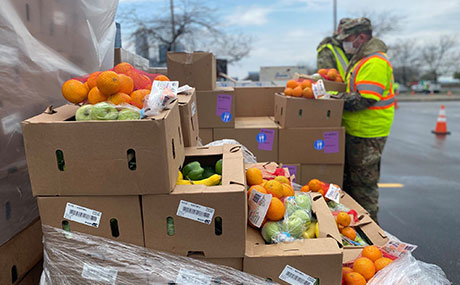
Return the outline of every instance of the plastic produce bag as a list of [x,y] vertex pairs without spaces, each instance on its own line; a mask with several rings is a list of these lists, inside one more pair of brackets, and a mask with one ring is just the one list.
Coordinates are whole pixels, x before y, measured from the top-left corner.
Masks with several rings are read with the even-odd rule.
[[251,163],[257,163],[256,156],[255,158],[254,154],[250,151],[243,145],[237,141],[232,139],[225,139],[221,140],[217,140],[207,144],[206,146],[220,146],[229,144],[232,145],[238,145],[242,146],[244,160],[246,164]]
[[150,94],[148,96],[145,101],[143,110],[144,110],[143,114],[146,116],[150,116],[157,115],[169,105],[173,100],[177,99],[178,90],[179,86],[179,81],[154,81],[152,85],[152,89]]
[[70,232],[44,225],[43,229],[44,239],[44,259],[43,270],[40,285],[83,284],[266,284],[264,279],[225,266],[221,266],[186,257],[182,257],[133,245],[118,242],[108,239],[75,232]]

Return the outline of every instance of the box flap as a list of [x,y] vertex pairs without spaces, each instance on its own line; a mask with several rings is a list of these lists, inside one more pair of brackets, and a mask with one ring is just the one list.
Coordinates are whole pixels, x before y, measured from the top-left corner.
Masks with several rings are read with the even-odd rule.
[[271,128],[278,129],[279,125],[273,121],[271,117],[267,116],[263,116],[265,117],[239,117],[235,118],[235,129],[252,128]]
[[326,238],[328,237],[334,239],[338,243],[339,247],[342,247],[342,240],[336,225],[335,220],[323,197],[320,193],[311,193],[313,203],[312,206],[312,210],[316,215],[319,225],[319,238]]

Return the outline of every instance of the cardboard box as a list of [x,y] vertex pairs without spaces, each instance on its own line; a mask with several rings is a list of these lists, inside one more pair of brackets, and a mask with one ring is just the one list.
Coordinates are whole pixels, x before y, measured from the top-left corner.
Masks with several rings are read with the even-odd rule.
[[202,261],[209,262],[218,265],[228,266],[237,270],[242,271],[243,271],[243,258],[211,258],[195,257],[198,259]]
[[196,96],[195,88],[186,94],[184,93],[178,94],[179,112],[180,110],[181,125],[185,147],[197,146],[199,141],[199,127],[197,107]]
[[234,90],[230,87],[223,87],[218,89],[205,91],[197,90],[197,103],[199,111],[199,124],[201,128],[233,128],[235,124],[234,116],[235,110]]
[[[121,242],[125,242],[141,246],[144,246],[140,198],[139,196],[74,196],[72,197],[38,197],[38,202],[42,224],[51,226],[67,230],[67,223],[70,227],[70,232],[74,231],[107,238]],[[79,220],[78,217],[84,217],[86,220]],[[97,218],[99,215],[99,222]]]
[[213,141],[213,129],[211,128],[207,129],[199,129],[199,136],[203,145],[205,145]]
[[288,129],[284,128],[280,128],[279,133],[279,161],[286,163],[317,164],[344,164],[345,144],[345,130],[342,126],[338,128],[292,128]]
[[192,87],[196,88],[196,90],[214,90],[216,87],[216,61],[214,56],[212,53],[204,52],[195,52],[191,53],[179,52],[168,52],[167,56],[168,76],[171,80],[179,81],[180,86],[187,84]]
[[269,117],[237,117],[235,120],[235,129],[225,128],[214,128],[214,140],[227,139],[234,139],[249,149],[256,157],[258,161],[278,161],[278,130],[279,126]]
[[148,73],[153,74],[160,74],[168,76],[167,75],[167,67],[149,67],[147,70]]
[[236,103],[236,117],[253,117],[274,116],[274,94],[283,91],[285,87],[279,86],[273,86],[271,87],[235,87],[234,91]]
[[34,266],[24,277],[18,284],[19,285],[35,285],[40,284],[40,279],[42,274],[43,268],[43,260],[42,260]]
[[[174,188],[177,177],[177,172],[184,160],[184,147],[181,133],[179,109],[175,102],[169,110],[163,111],[160,115],[141,120],[127,121],[73,121],[78,106],[72,105],[65,105],[56,109],[54,114],[44,113],[22,122],[28,168],[34,195],[127,195],[168,193]],[[65,165],[58,164],[57,157],[57,150],[62,151]]]
[[[223,158],[223,168],[222,185],[209,187],[202,185],[178,185],[170,195],[148,195],[142,196],[145,240],[147,248],[169,252],[184,256],[197,255],[208,258],[220,258],[243,257],[244,253],[247,221],[247,204],[244,165],[241,146],[229,145],[218,147],[208,147],[186,148],[186,163],[197,160],[203,165],[214,165],[218,159]],[[176,215],[181,208],[183,212],[193,211],[197,213],[203,218],[202,222]],[[190,205],[186,208],[178,207],[184,203],[193,203],[208,208],[197,211],[191,209],[197,205]],[[172,219],[174,232],[167,233],[168,218]],[[205,213],[210,208],[215,212],[211,215]],[[221,225],[216,220],[219,216],[222,220]]]
[[342,188],[343,184],[344,164],[301,164],[301,178],[298,183],[303,185],[307,184],[310,180],[315,178],[325,182],[330,183],[337,184]]
[[322,127],[341,127],[344,100],[332,99],[310,100],[304,98],[300,98],[285,96],[282,94],[276,94],[274,97],[275,106],[274,110],[275,116],[275,120],[282,128],[309,127],[317,128]]
[[345,83],[338,82],[326,80],[323,80],[323,81],[326,91],[327,91],[346,92],[347,84]]
[[126,62],[132,65],[133,67],[142,71],[148,72],[149,68],[149,61],[148,59],[136,54],[130,52],[122,48],[115,48],[114,51],[114,66],[115,66],[120,63],[125,62]]
[[290,164],[280,163],[281,167],[286,168],[288,168],[291,175],[295,175],[295,179],[292,181],[295,182],[298,184],[301,184],[302,178],[301,165],[299,164]]
[[246,247],[246,251],[244,259],[244,272],[254,274],[264,278],[269,278],[275,282],[286,284],[279,277],[283,270],[288,265],[314,278],[319,278],[319,284],[340,284],[342,273],[342,265],[343,253],[341,241],[334,219],[322,196],[314,193],[313,200],[313,212],[315,213],[319,223],[319,238],[313,239],[304,239],[276,244],[265,244],[260,232],[252,228],[248,227]]
[[36,221],[0,247],[0,284],[14,284],[25,276],[43,257],[42,234],[41,225],[39,220]]

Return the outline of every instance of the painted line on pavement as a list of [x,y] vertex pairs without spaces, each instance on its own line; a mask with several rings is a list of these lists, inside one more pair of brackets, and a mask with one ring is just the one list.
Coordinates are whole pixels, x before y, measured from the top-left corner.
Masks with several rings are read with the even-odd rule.
[[381,188],[403,188],[404,186],[403,184],[397,183],[378,183],[378,187]]

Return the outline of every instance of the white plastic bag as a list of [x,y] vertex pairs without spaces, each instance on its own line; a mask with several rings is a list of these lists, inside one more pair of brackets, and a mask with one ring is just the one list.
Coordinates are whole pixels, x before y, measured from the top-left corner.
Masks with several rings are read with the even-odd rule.
[[151,92],[146,99],[144,104],[143,113],[144,116],[150,116],[157,115],[167,107],[171,102],[177,98],[179,81],[153,81],[152,86]]

